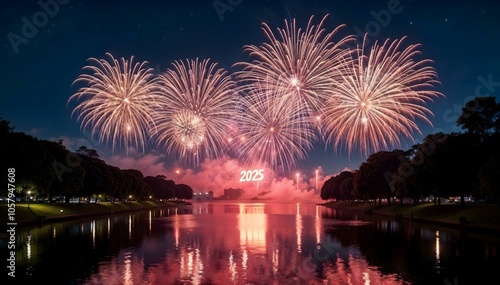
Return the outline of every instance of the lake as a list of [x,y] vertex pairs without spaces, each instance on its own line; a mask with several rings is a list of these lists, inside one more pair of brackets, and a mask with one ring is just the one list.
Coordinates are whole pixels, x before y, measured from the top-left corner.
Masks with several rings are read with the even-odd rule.
[[[332,209],[319,205],[303,203],[245,202],[218,201],[194,203],[190,206],[139,211],[83,220],[54,222],[38,226],[18,227],[16,233],[16,279],[8,278],[6,284],[28,284],[32,283],[69,284],[307,284],[485,284],[491,280],[498,280],[500,238],[452,229],[383,217],[347,210]],[[6,246],[2,246],[2,256],[7,256]]]

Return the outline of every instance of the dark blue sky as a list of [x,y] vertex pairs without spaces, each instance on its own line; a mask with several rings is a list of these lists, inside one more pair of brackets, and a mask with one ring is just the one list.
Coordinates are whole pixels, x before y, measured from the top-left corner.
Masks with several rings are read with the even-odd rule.
[[[442,84],[436,88],[447,96],[426,105],[436,115],[431,118],[434,126],[419,124],[423,134],[414,136],[417,143],[426,135],[441,130],[445,132],[457,131],[455,122],[465,102],[477,95],[500,97],[500,55],[499,51],[500,5],[497,1],[399,1],[400,12],[392,15],[388,23],[376,24],[373,14],[388,9],[388,5],[396,5],[398,1],[278,1],[222,0],[217,2],[238,4],[220,17],[213,5],[214,1],[105,1],[60,0],[59,10],[48,15],[36,1],[9,1],[4,3],[0,12],[2,43],[0,117],[9,120],[16,129],[43,139],[65,137],[74,142],[89,140],[81,130],[78,122],[70,116],[72,109],[66,105],[68,99],[76,90],[71,86],[89,57],[103,58],[107,51],[118,57],[134,57],[139,61],[148,61],[151,67],[164,71],[174,60],[192,58],[210,58],[231,72],[234,62],[250,60],[241,48],[246,44],[258,45],[265,40],[260,24],[265,21],[272,27],[283,27],[284,19],[296,17],[300,25],[305,27],[310,16],[315,15],[318,21],[324,14],[330,13],[325,29],[333,29],[340,24],[346,25],[341,34],[356,34],[356,28],[364,31],[367,26],[372,29],[372,40],[393,39],[408,35],[407,44],[421,43],[422,58],[433,59]],[[347,166],[355,170],[363,160],[359,154],[352,154],[350,161],[345,154],[335,154],[331,148],[318,145],[309,154],[309,159],[299,162],[302,169],[312,169],[320,165],[329,173],[335,173]],[[31,22],[36,14],[40,27],[16,44],[11,43],[14,36],[23,37],[23,16]],[[103,155],[108,148],[93,145]],[[409,141],[400,148],[408,149],[414,143]],[[44,3],[52,3],[56,0],[40,0]]]

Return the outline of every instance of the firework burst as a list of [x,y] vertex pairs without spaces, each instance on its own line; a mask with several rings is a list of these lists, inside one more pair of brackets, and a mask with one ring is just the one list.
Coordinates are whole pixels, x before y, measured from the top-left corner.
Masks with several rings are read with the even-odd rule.
[[115,59],[110,53],[106,53],[110,60],[91,58],[87,61],[91,63],[82,69],[90,72],[81,74],[73,83],[81,83],[86,84],[68,99],[68,103],[73,100],[80,101],[72,112],[72,116],[77,113],[82,129],[90,128],[92,137],[97,134],[101,142],[111,143],[114,151],[116,146],[124,145],[128,151],[129,146],[140,148],[144,151],[148,136],[148,130],[153,121],[153,108],[160,97],[156,87],[152,68],[146,68],[147,62],[134,63],[133,55],[130,60],[120,59]]
[[275,170],[283,171],[293,169],[296,165],[297,161],[306,157],[308,152],[312,147],[311,138],[315,137],[314,132],[309,128],[303,128],[304,121],[299,109],[295,108],[282,99],[283,93],[287,90],[278,86],[274,90],[270,89],[267,83],[256,84],[251,92],[241,100],[240,110],[238,119],[240,135],[245,139],[240,146],[239,153],[244,162],[253,165],[266,165]]
[[432,60],[414,60],[420,53],[418,44],[410,45],[403,49],[404,38],[392,41],[386,40],[381,46],[376,42],[370,49],[368,54],[365,54],[365,45],[358,49],[356,56],[351,60],[347,61],[336,74],[342,74],[333,78],[335,88],[326,103],[325,114],[322,119],[325,127],[326,143],[333,143],[334,147],[344,146],[349,153],[358,149],[365,157],[371,152],[386,149],[391,146],[400,147],[402,137],[412,138],[414,132],[420,132],[415,120],[421,120],[432,125],[428,118],[433,113],[423,105],[442,94],[434,90],[434,85],[439,83],[435,69],[429,65]]
[[[285,21],[285,29],[278,29],[276,36],[267,24],[263,23],[262,28],[269,42],[260,46],[248,45],[243,48],[253,58],[253,62],[239,62],[234,65],[242,67],[242,71],[236,74],[238,80],[245,82],[241,91],[247,91],[253,89],[255,84],[261,84],[258,82],[265,82],[271,92],[275,92],[279,87],[284,90],[279,92],[287,104],[291,104],[293,108],[299,110],[299,115],[307,124],[301,124],[302,127],[311,127],[320,111],[332,87],[332,77],[337,76],[337,64],[343,62],[351,51],[343,47],[354,40],[354,36],[346,36],[335,43],[334,38],[344,25],[339,26],[329,33],[322,27],[328,15],[326,15],[317,26],[312,23],[314,17],[311,17],[305,30],[297,27],[295,19],[290,22]],[[302,130],[305,134],[310,132]]]
[[174,68],[169,70],[159,76],[159,81],[161,88],[163,106],[167,108],[156,109],[155,120],[157,124],[153,131],[158,145],[165,147],[168,153],[177,157],[180,162],[196,165],[204,158],[214,158],[222,154],[227,149],[228,135],[228,126],[232,125],[235,115],[235,83],[223,68],[216,68],[216,64],[206,60],[201,61],[197,60],[175,61],[173,64]]

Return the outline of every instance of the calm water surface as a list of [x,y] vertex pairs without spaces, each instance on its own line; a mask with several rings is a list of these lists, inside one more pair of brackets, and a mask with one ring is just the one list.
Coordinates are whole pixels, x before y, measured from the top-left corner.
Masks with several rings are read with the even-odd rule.
[[[367,215],[357,212],[331,209],[313,204],[304,204],[205,202],[178,209],[161,209],[122,214],[88,220],[61,222],[17,229],[17,276],[15,280],[19,284],[46,282],[50,284],[308,284],[484,284],[489,280],[498,280],[500,265],[498,254],[500,238]],[[2,246],[2,256],[8,255]]]

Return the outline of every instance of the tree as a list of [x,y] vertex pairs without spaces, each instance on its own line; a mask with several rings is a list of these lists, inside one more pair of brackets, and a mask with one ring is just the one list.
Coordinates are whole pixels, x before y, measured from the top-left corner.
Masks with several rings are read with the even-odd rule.
[[461,204],[465,204],[465,194],[473,195],[477,190],[478,180],[478,174],[482,159],[480,153],[480,145],[478,136],[470,133],[453,133],[448,136],[446,140],[436,145],[434,152],[428,157],[429,177],[430,183],[436,187],[434,195],[441,197],[453,195],[460,196]]
[[343,200],[352,200],[353,198],[353,178],[354,174],[352,172],[348,172],[351,174],[343,180],[341,181],[340,186],[340,195]]
[[4,137],[5,136],[13,131],[15,128],[10,126],[10,121],[5,120],[0,117],[0,138],[3,139]]
[[149,185],[151,193],[155,198],[156,199],[169,199],[174,197],[174,191],[172,187],[175,183],[171,180],[167,180],[165,176],[163,175],[158,175],[156,176],[147,176],[144,178],[144,182]]
[[179,199],[183,200],[187,200],[192,199],[193,195],[193,189],[189,186],[185,184],[177,184],[175,188],[176,190],[176,197]]
[[98,152],[96,150],[92,149],[90,149],[84,146],[80,146],[80,147],[76,152],[81,155],[88,156],[86,157],[94,158],[98,159],[99,157]]
[[320,195],[321,199],[326,200],[333,199],[332,191],[333,185],[333,183],[334,175],[327,180],[325,182],[322,186]]
[[107,194],[111,196],[111,200],[113,204],[114,203],[116,197],[120,197],[124,195],[123,187],[124,175],[124,171],[117,167],[113,166],[108,166],[108,169],[111,175],[110,177],[111,177],[110,181],[112,186],[107,189]]
[[68,203],[71,196],[79,192],[83,185],[85,171],[81,165],[81,157],[75,153],[68,151],[64,146],[61,141],[57,142],[45,140],[39,140],[39,144],[46,149],[52,158],[50,164],[54,173],[57,178],[53,182],[49,188],[49,201],[52,202],[52,196],[57,195],[65,197],[65,202]]
[[491,133],[500,131],[500,104],[496,102],[495,97],[490,96],[488,97],[477,97],[466,103],[462,110],[462,114],[457,120],[457,126],[461,126],[467,132],[479,135],[481,139],[488,137]]
[[[47,148],[43,147],[35,137],[21,133],[9,131],[3,134],[2,140],[0,144],[0,166],[4,169],[15,167],[16,171],[16,179],[17,185],[32,185],[32,189],[37,189],[39,196],[43,196],[49,193],[49,189],[56,178],[55,173],[51,167],[54,160]],[[4,187],[2,191],[7,191]],[[7,129],[12,130],[9,126]]]
[[378,198],[380,204],[383,197],[387,198],[388,205],[389,203],[390,205],[393,195],[390,183],[387,179],[388,173],[392,174],[396,172],[401,162],[401,157],[404,157],[404,152],[401,150],[395,150],[391,151],[379,151],[369,156],[366,162],[362,163],[354,179],[354,185],[355,191],[363,193],[371,198]]
[[147,185],[144,180],[144,177],[141,171],[134,169],[126,169],[128,170],[124,170],[125,178],[126,185],[124,185],[125,193],[127,196],[131,196],[138,200],[141,200],[144,196],[145,191],[147,190],[146,185]]
[[433,155],[436,149],[436,145],[445,141],[445,139],[448,137],[441,133],[433,134],[427,136],[422,143],[413,145],[411,149],[404,152],[403,157],[400,157],[400,164],[397,171],[391,178],[390,184],[393,191],[400,200],[402,205],[404,198],[411,198],[414,204],[418,204],[421,197],[428,196],[432,194],[433,185],[431,180],[430,171],[429,157]]
[[[82,159],[82,165],[85,170],[84,183],[82,188],[79,193],[79,196],[86,196],[89,204],[91,200],[91,197],[95,195],[95,202],[96,204],[100,193],[106,194],[109,189],[113,187],[113,175],[111,171],[109,166],[103,161],[99,159],[91,152],[80,152]],[[90,156],[86,155],[90,153]]]
[[490,160],[481,167],[479,173],[479,182],[481,194],[485,195],[490,201],[495,199],[500,206],[500,152],[498,152],[490,158]]
[[351,199],[351,195],[350,190],[345,190],[349,192],[349,197],[346,199],[342,193],[341,186],[342,182],[350,178],[352,179],[353,173],[349,171],[343,171],[337,175],[333,176],[325,182],[321,190],[321,198],[325,200],[330,199],[343,200],[347,199]]
[[354,198],[360,200],[366,201],[367,200],[369,201],[376,198],[370,190],[370,182],[368,176],[368,170],[370,167],[369,163],[365,161],[360,165],[359,169],[355,172],[353,178],[353,190]]

